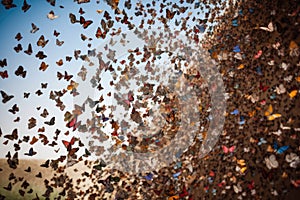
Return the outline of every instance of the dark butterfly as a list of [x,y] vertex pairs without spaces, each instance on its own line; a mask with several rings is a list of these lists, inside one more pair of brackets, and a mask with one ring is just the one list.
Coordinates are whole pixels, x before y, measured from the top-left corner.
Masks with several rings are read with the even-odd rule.
[[25,191],[20,189],[18,191],[20,195],[20,196],[24,197],[25,193]]
[[43,94],[41,91],[42,90],[38,90],[34,93],[37,94],[39,96]]
[[91,57],[95,57],[96,55],[96,49],[92,49],[94,50],[88,50],[88,56]]
[[26,54],[31,55],[33,52],[31,44],[29,42],[27,50],[24,51]]
[[65,70],[64,79],[68,81],[74,76],[72,75],[68,75],[68,74]]
[[8,74],[7,70],[6,70],[2,72],[1,70],[0,75],[2,79],[8,78]]
[[[31,167],[28,167],[28,168],[23,171],[27,172],[31,172]],[[25,189],[27,188],[23,186],[23,184],[20,186],[25,188],[23,189]]]
[[23,45],[19,44],[15,47],[14,46],[14,50],[18,53],[23,50],[22,46]]
[[73,14],[71,13],[69,14],[70,22],[73,24],[79,22],[76,18],[77,17]]
[[64,43],[64,41],[59,41],[57,38],[56,40],[56,45],[58,46],[62,46]]
[[48,84],[49,83],[41,83],[41,87],[42,89],[46,89]]
[[10,181],[7,187],[2,187],[6,190],[11,191],[12,189],[12,185]]
[[34,33],[38,31],[40,29],[33,23],[31,23],[32,29],[31,28],[30,33]]
[[87,26],[89,26],[94,22],[91,20],[85,20],[85,18],[81,16],[80,17],[80,23],[83,27],[85,29],[89,27]]
[[16,7],[16,6],[17,5],[13,4],[13,0],[2,0],[1,2],[5,7],[5,9],[10,9]]
[[0,66],[2,67],[7,66],[7,62],[6,58],[2,60],[0,60]]
[[107,11],[105,11],[104,14],[104,16],[106,20],[110,20],[111,18],[111,17]]
[[77,60],[81,52],[81,50],[74,50],[74,56],[76,60]]
[[82,16],[85,12],[80,6],[79,12]]
[[57,37],[61,34],[55,30],[54,31],[53,35],[56,37]]
[[174,16],[176,12],[172,12],[168,9],[166,9],[166,18],[170,20],[173,19]]
[[43,113],[40,114],[40,116],[46,118],[49,114],[46,108],[45,110],[44,108]]
[[30,94],[31,93],[28,93],[24,92],[24,98],[28,98]]
[[18,33],[17,34],[15,37],[16,40],[19,41],[23,38],[20,32]]
[[18,138],[18,129],[15,129],[11,132],[13,133],[9,135],[4,135],[4,138],[11,140],[17,140]]
[[49,41],[50,40],[45,40],[45,39],[44,35],[41,35],[37,42],[37,46],[41,46],[43,49]]
[[28,129],[30,129],[36,126],[36,119],[32,117],[28,120]]
[[63,60],[61,58],[58,62],[57,60],[56,63],[58,66],[62,66],[63,64]]
[[97,37],[95,38],[100,38],[100,37],[104,39],[106,37],[106,33],[101,31],[100,27],[98,27],[95,35]]
[[47,0],[48,3],[50,3],[50,5],[55,6],[55,1],[57,0]]
[[9,95],[3,91],[2,90],[0,91],[3,99],[2,98],[2,103],[5,103],[12,99],[14,96],[13,95]]
[[70,62],[72,58],[73,57],[67,56],[66,57],[66,61]]
[[47,55],[45,55],[43,51],[40,51],[34,56],[40,59],[43,59],[47,57]]
[[14,104],[12,108],[7,111],[11,112],[13,114],[17,114],[15,113],[19,112],[19,106],[18,108],[17,104]]
[[27,71],[24,71],[24,70],[23,66],[19,66],[17,70],[16,69],[15,73],[16,76],[20,76],[24,78],[26,77],[26,75]]
[[28,4],[26,0],[23,1],[22,9],[24,12],[28,11],[30,9],[31,5]]
[[24,155],[31,156],[35,155],[38,153],[34,151],[32,146],[29,150],[29,152],[24,154]]
[[64,76],[62,73],[58,72],[57,71],[57,76],[58,80],[61,80]]
[[40,165],[42,167],[49,168],[50,160],[47,160],[45,163]]
[[55,123],[55,117],[52,117],[50,121],[46,122],[43,122],[46,124],[50,126],[54,125]]
[[49,65],[44,62],[42,62],[40,66],[39,70],[44,71],[47,69]]

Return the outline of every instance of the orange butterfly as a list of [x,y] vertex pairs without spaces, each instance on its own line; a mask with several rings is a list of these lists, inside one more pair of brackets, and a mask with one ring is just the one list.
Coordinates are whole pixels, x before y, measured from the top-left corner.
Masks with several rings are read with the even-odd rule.
[[71,137],[73,138],[69,141],[71,142],[65,141],[67,140],[62,140],[62,142],[69,152],[72,148],[72,145],[74,145],[76,138],[75,137]]
[[93,21],[91,20],[85,20],[85,18],[81,16],[80,19],[80,25],[81,23],[84,29],[85,29],[93,23]]

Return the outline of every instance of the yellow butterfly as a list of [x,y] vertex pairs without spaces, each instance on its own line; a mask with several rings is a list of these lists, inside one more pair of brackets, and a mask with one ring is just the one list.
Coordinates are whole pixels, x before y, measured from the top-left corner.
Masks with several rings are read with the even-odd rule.
[[245,166],[246,164],[244,159],[240,159],[242,160],[237,160],[237,163],[242,166]]
[[265,110],[265,115],[268,119],[269,120],[271,121],[277,118],[281,117],[281,114],[275,113],[277,114],[271,114],[273,113],[273,109],[272,105],[269,105],[268,109],[267,110],[266,112]]
[[238,69],[243,69],[245,67],[244,64],[242,64],[238,66]]
[[294,90],[290,92],[289,95],[291,99],[295,97],[297,94],[297,90]]

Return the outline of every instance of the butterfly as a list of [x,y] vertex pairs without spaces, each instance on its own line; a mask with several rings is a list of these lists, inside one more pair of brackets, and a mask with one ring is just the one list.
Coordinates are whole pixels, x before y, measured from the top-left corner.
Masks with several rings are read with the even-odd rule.
[[39,70],[44,71],[48,68],[49,65],[44,62],[43,61],[40,65]]
[[266,109],[268,110],[264,112],[266,113],[264,113],[268,120],[272,121],[273,120],[277,118],[281,117],[281,114],[275,113],[277,114],[271,114],[273,113],[273,109],[272,105],[269,105],[268,109]]
[[77,123],[77,116],[74,116],[72,120],[67,123],[66,126],[69,128],[73,128],[73,131],[77,130],[76,129],[79,125],[79,123]]
[[58,66],[62,66],[63,64],[63,59],[59,59],[61,60],[56,61],[56,63]]
[[52,117],[50,120],[50,121],[43,122],[46,124],[50,126],[54,125],[55,123],[55,117]]
[[75,136],[74,138],[73,136],[71,140],[69,141],[71,142],[65,141],[67,140],[62,140],[62,142],[69,152],[72,148],[72,144],[73,146],[76,140]]
[[15,73],[16,76],[20,76],[24,78],[26,77],[26,75],[27,71],[24,71],[24,70],[23,66],[19,66],[17,70],[16,69]]
[[42,89],[46,89],[48,84],[49,83],[41,83],[41,87]]
[[10,181],[9,184],[5,187],[3,187],[5,190],[10,191],[12,190],[12,183]]
[[36,126],[36,119],[32,117],[28,120],[28,129],[30,129]]
[[229,148],[223,145],[222,146],[223,151],[225,154],[234,152],[234,151],[236,147],[237,146],[233,146],[229,147]]
[[72,58],[73,57],[67,56],[66,55],[66,59],[65,57],[66,61],[70,62]]
[[51,20],[54,20],[55,19],[59,17],[53,13],[55,12],[52,10],[47,14],[47,18]]
[[2,60],[0,60],[0,67],[8,66],[7,65],[7,59],[6,58]]
[[257,144],[260,146],[262,144],[268,143],[267,142],[264,138],[260,138],[260,140]]
[[30,9],[31,5],[28,4],[26,0],[23,1],[22,9],[24,12],[28,11]]
[[81,16],[82,15],[86,12],[80,7],[79,12]]
[[5,71],[1,71],[0,74],[1,78],[3,79],[8,78],[8,73],[6,69]]
[[94,22],[91,20],[85,20],[85,18],[81,16],[80,17],[80,23],[83,27],[85,29],[89,27],[87,26],[89,26]]
[[27,50],[26,50],[23,52],[29,55],[31,55],[33,53],[32,46],[29,42]]
[[233,19],[232,22],[232,26],[237,27],[238,25],[238,19]]
[[55,29],[53,34],[56,38],[57,37],[60,35],[60,32],[57,32]]
[[39,139],[34,136],[30,142],[30,146],[31,145],[35,144],[38,140]]
[[2,103],[6,103],[13,98],[15,97],[13,95],[9,95],[2,90],[0,91],[3,99],[2,98]]
[[34,33],[33,34],[39,30],[39,28],[33,23],[31,23],[32,29],[31,28],[30,33]]
[[23,38],[20,32],[16,34],[15,38],[18,42],[19,41]]
[[46,118],[49,114],[47,110],[48,109],[44,109],[42,113],[40,115],[41,117]]
[[82,66],[80,71],[79,71],[77,75],[80,77],[81,77],[82,81],[85,81],[86,79],[87,69],[83,66]]
[[270,22],[267,27],[259,27],[259,29],[264,30],[269,32],[273,32],[274,31],[274,27],[272,22]]
[[64,41],[59,41],[57,38],[56,40],[56,45],[58,46],[62,46],[64,43]]
[[24,155],[31,156],[35,155],[38,153],[34,151],[32,146],[29,150],[29,152],[24,154]]
[[73,24],[79,22],[76,18],[76,16],[74,14],[70,13],[69,16],[70,22]]
[[47,57],[47,55],[45,55],[43,51],[40,51],[34,56],[42,60],[43,59]]
[[38,90],[34,93],[37,94],[39,96],[43,94],[41,91],[42,90]]
[[49,42],[49,40],[45,40],[45,39],[44,35],[41,35],[37,42],[37,46],[41,46],[42,48],[46,46],[45,45]]
[[104,39],[106,37],[106,33],[101,31],[100,27],[98,27],[95,35],[97,37],[95,38],[100,38],[100,37]]
[[21,44],[18,44],[15,48],[14,46],[14,50],[18,53],[23,50],[23,48]]
[[11,132],[13,133],[9,135],[4,135],[4,138],[11,140],[17,140],[18,138],[18,129],[15,129]]
[[289,148],[288,144],[287,146],[284,146],[278,147],[278,145],[276,141],[275,141],[273,145],[274,151],[275,152],[278,154],[281,154]]
[[19,112],[19,106],[18,108],[17,104],[14,104],[12,108],[7,111],[11,112],[13,114],[17,114],[15,113]]
[[50,160],[48,160],[50,159],[46,160],[47,161],[39,166],[42,167],[49,168]]

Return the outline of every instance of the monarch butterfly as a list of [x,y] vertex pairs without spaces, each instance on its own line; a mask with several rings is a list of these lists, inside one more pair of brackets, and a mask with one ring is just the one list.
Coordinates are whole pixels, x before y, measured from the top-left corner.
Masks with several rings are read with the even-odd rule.
[[85,29],[93,23],[93,21],[91,20],[85,20],[85,18],[81,16],[80,19],[80,25],[81,23],[84,29]]
[[100,27],[98,27],[95,35],[97,37],[95,38],[100,38],[100,37],[104,39],[106,37],[106,33],[101,31]]
[[65,141],[67,140],[62,140],[62,142],[69,152],[72,148],[72,145],[74,145],[76,138],[75,137],[71,137],[73,138],[69,141],[71,142]]
[[175,12],[172,12],[168,9],[166,9],[166,18],[169,19],[173,19],[173,18],[175,14]]

